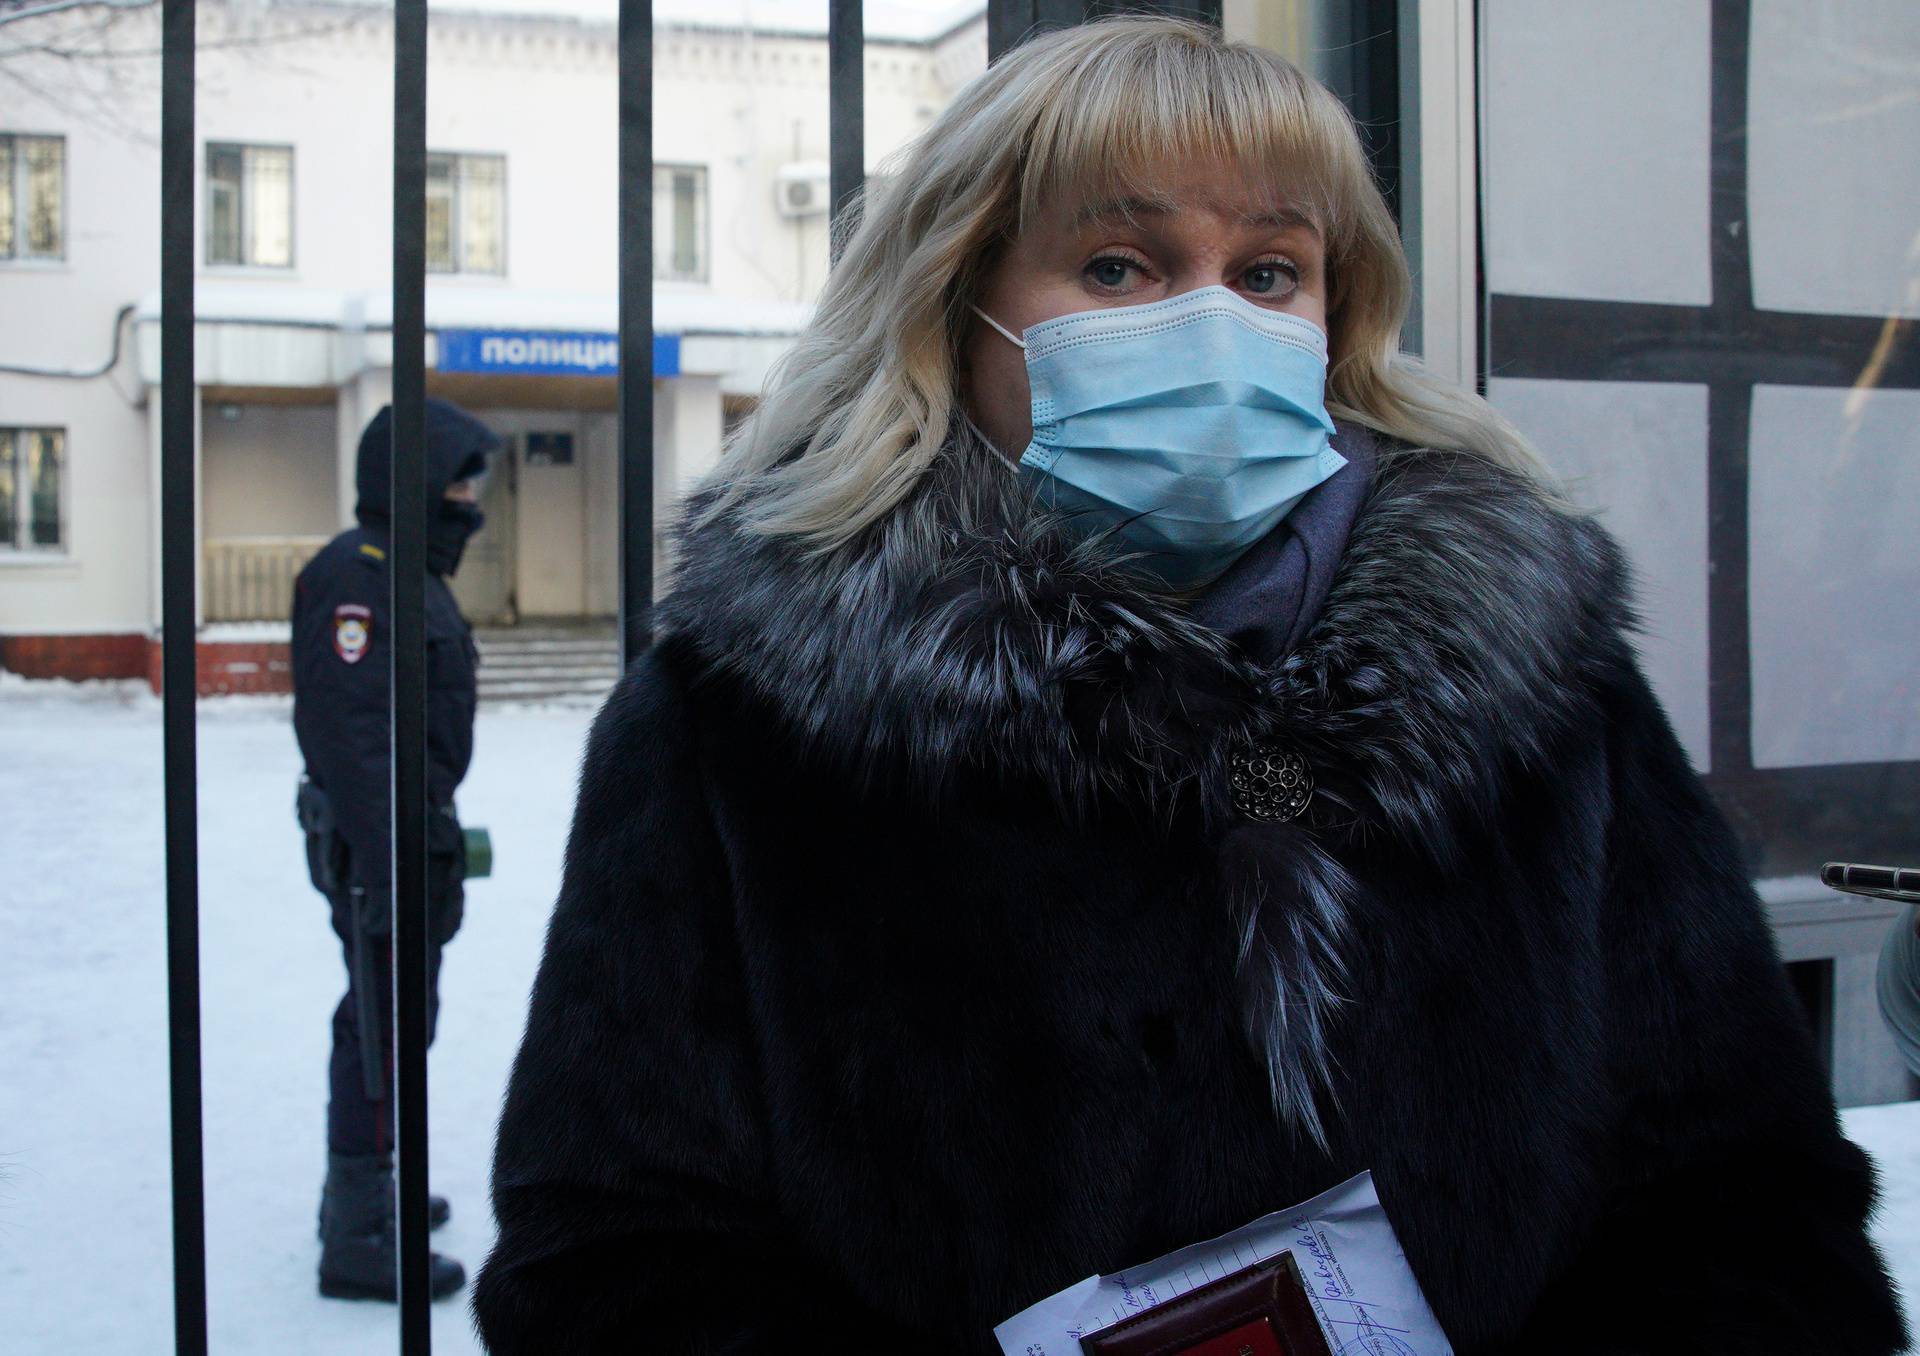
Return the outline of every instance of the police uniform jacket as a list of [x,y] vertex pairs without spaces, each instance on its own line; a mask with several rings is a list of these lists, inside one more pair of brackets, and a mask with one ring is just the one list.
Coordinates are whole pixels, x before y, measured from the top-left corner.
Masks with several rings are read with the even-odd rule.
[[[338,535],[308,563],[296,580],[291,622],[295,731],[309,777],[327,794],[350,864],[349,884],[383,891],[387,888],[390,835],[389,780],[389,650],[393,637],[388,578],[390,551],[390,412],[384,411],[369,424],[358,448],[356,526]],[[471,761],[476,703],[477,648],[443,574],[430,572],[424,588],[427,667],[427,790],[431,807],[429,856],[443,872],[460,851],[460,832],[451,812],[454,794]],[[435,501],[451,483],[480,472],[498,439],[489,429],[449,404],[429,401],[426,457]]]

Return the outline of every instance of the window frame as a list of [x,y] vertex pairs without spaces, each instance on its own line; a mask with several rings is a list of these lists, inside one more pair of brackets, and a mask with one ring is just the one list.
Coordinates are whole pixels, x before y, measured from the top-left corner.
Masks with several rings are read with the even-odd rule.
[[[436,268],[431,254],[424,251],[427,274],[438,277],[507,278],[508,272],[509,230],[507,156],[503,151],[429,150],[427,156],[429,174],[436,159],[450,162],[452,191],[449,230],[450,268]],[[464,162],[477,160],[497,161],[499,168],[499,266],[497,270],[470,269],[465,266],[462,219]]]
[[[199,202],[204,224],[199,236],[202,267],[211,270],[241,271],[283,275],[294,272],[298,261],[297,205],[297,155],[294,143],[221,140],[209,138],[202,143],[200,163],[202,186]],[[240,219],[238,237],[243,257],[250,247],[253,194],[247,167],[247,152],[255,150],[284,151],[287,157],[288,243],[286,263],[261,263],[249,260],[214,260],[210,250],[213,221],[210,198],[214,187],[209,163],[215,149],[240,151],[239,210]]]
[[[1812,903],[1796,883],[1817,879],[1818,866],[1842,845],[1854,860],[1904,860],[1920,795],[1920,758],[1770,765],[1756,757],[1753,559],[1767,543],[1754,535],[1754,394],[1765,387],[1854,390],[1864,361],[1885,341],[1886,320],[1872,315],[1770,310],[1753,295],[1750,166],[1751,15],[1745,7],[1729,5],[1700,20],[1707,28],[1709,300],[1704,304],[1561,297],[1502,291],[1482,269],[1482,370],[1506,378],[1575,383],[1641,382],[1705,389],[1707,741],[1703,781],[1736,833],[1750,877],[1766,885],[1768,905]],[[1909,347],[1895,346],[1875,378],[1874,391],[1920,392],[1920,365]],[[1488,52],[1488,15],[1481,11],[1474,32],[1480,57]],[[1485,120],[1489,82],[1482,79],[1475,91],[1475,117]],[[1623,348],[1612,341],[1625,332],[1637,342]]]
[[[15,544],[0,543],[0,565],[62,564],[72,562],[69,456],[69,430],[68,426],[47,424],[19,425],[0,425],[0,442],[8,443],[15,474],[15,500],[12,522],[8,526],[19,538]],[[58,438],[56,509],[57,543],[50,546],[31,545],[31,490],[26,478],[26,467],[22,440],[28,434],[55,434]]]
[[[68,226],[70,218],[70,161],[68,139],[64,132],[41,132],[22,130],[0,130],[0,141],[11,143],[12,163],[13,223],[15,246],[13,252],[0,256],[0,267],[44,268],[65,265],[68,261]],[[53,141],[60,145],[59,204],[59,238],[57,252],[50,254],[26,254],[21,252],[27,237],[26,161],[20,150],[20,141]]]
[[697,266],[692,274],[683,274],[663,267],[663,262],[672,259],[672,241],[669,236],[663,251],[659,230],[654,231],[654,257],[651,263],[653,281],[660,282],[710,287],[712,278],[711,233],[712,210],[711,206],[712,180],[709,166],[700,162],[655,161],[652,165],[652,176],[650,208],[658,219],[662,174],[668,175],[669,191],[673,173],[691,171],[698,175],[699,188],[696,204],[695,245]]

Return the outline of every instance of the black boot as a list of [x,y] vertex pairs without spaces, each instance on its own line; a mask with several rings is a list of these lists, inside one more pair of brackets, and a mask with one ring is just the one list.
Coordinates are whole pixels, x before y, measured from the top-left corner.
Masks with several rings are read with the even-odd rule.
[[[396,1236],[391,1155],[330,1155],[322,1205],[322,1251],[319,1267],[319,1294],[335,1298],[396,1300]],[[430,1293],[436,1300],[453,1294],[464,1285],[465,1273],[459,1262],[435,1253],[430,1256]]]
[[[450,1218],[450,1204],[445,1197],[430,1193],[428,1200],[429,1230],[439,1230]],[[317,1237],[324,1242],[326,1235],[330,1199],[324,1187],[318,1211]]]

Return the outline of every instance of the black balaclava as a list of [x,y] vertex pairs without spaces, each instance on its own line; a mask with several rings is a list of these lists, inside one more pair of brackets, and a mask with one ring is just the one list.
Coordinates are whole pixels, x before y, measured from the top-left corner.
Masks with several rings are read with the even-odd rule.
[[[425,403],[426,454],[429,492],[434,501],[427,528],[427,561],[430,572],[449,577],[457,569],[465,544],[484,522],[484,515],[476,506],[442,499],[448,486],[484,472],[489,454],[501,447],[501,439],[487,426],[448,401],[430,396]],[[385,532],[390,526],[391,406],[384,406],[372,419],[361,436],[356,469],[356,516],[363,525]]]
[[426,556],[428,569],[434,574],[449,578],[456,572],[467,541],[483,527],[486,515],[476,504],[442,499],[427,526]]

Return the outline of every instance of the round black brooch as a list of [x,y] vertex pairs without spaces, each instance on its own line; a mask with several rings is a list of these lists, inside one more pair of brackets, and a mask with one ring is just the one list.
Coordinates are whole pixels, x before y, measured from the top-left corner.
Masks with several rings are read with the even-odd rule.
[[1259,740],[1230,754],[1229,781],[1235,811],[1256,821],[1289,821],[1304,813],[1314,791],[1311,771],[1304,757],[1294,749],[1277,741]]

